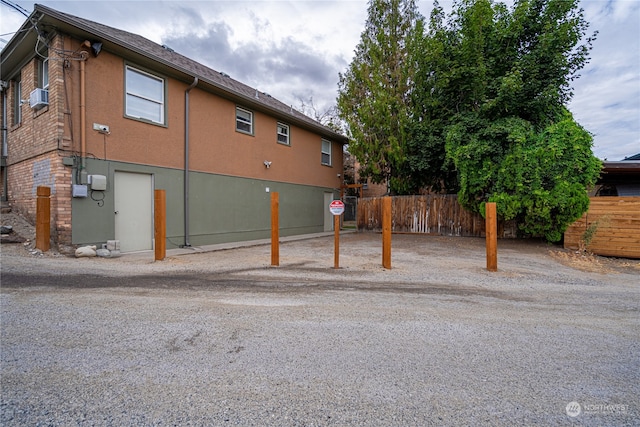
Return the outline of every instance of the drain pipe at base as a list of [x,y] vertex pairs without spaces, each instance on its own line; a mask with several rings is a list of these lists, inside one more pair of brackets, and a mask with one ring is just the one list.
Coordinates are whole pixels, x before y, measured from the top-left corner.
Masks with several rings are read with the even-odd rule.
[[185,155],[184,176],[184,225],[185,243],[181,247],[191,247],[190,240],[189,223],[189,146],[189,92],[197,85],[199,80],[198,77],[194,77],[194,82],[185,90],[185,150],[184,157]]

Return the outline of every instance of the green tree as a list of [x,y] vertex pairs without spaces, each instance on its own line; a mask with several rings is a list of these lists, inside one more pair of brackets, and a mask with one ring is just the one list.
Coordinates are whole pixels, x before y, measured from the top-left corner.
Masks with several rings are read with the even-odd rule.
[[509,117],[490,122],[470,116],[451,126],[447,135],[447,151],[454,160],[460,181],[459,200],[466,208],[484,214],[485,202],[496,202],[498,214],[502,219],[509,220],[515,219],[522,235],[543,237],[550,241],[558,241],[568,226],[577,219],[588,209],[589,201],[586,188],[595,184],[602,163],[592,155],[592,136],[576,122],[568,111],[564,110],[562,117],[538,133],[529,121],[516,117]]
[[452,101],[456,84],[452,82],[454,61],[452,57],[452,48],[455,34],[447,29],[445,25],[446,15],[436,0],[430,16],[428,33],[421,39],[413,54],[416,65],[414,88],[411,94],[412,120],[409,126],[409,136],[407,144],[407,160],[403,166],[403,172],[408,178],[413,194],[424,188],[436,191],[457,192],[457,176],[453,165],[446,156],[445,147],[445,134],[452,118],[458,111]]
[[353,60],[347,71],[339,76],[339,92],[337,103],[340,115],[347,125],[350,138],[349,150],[361,164],[360,176],[369,177],[375,182],[389,182],[392,192],[403,193],[407,191],[406,179],[400,174],[406,159],[406,149],[411,113],[410,104],[416,65],[411,55],[424,30],[423,18],[418,12],[414,0],[369,0],[368,18]]
[[[438,182],[458,190],[460,202],[470,210],[483,213],[486,201],[498,201],[498,213],[505,219],[516,219],[523,234],[544,237],[553,241],[559,240],[565,228],[588,208],[587,187],[593,184],[599,173],[600,164],[591,151],[592,137],[572,117],[565,106],[571,97],[571,82],[586,63],[595,34],[582,43],[588,27],[576,0],[516,0],[513,8],[486,0],[462,0],[455,3],[449,20],[445,25],[442,12],[436,5],[431,20],[431,28],[422,46],[414,94],[414,123],[407,163],[414,180],[433,187]],[[445,173],[451,165],[455,166],[457,181],[453,182]]]

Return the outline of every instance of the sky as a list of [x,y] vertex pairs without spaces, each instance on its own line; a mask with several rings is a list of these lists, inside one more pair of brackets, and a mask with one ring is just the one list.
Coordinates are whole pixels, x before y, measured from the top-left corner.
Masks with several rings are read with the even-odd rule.
[[[364,0],[325,0],[181,1],[100,1],[42,0],[38,2],[57,10],[141,35],[160,44],[165,44],[182,54],[272,96],[297,109],[312,105],[321,113],[336,104],[339,73],[347,71],[366,21],[368,1]],[[590,25],[589,32],[599,31],[589,62],[581,72],[581,77],[573,83],[573,98],[568,106],[577,122],[594,135],[593,153],[602,160],[619,160],[640,152],[640,0],[581,0],[580,4]],[[0,6],[0,48],[6,44],[26,18],[2,2]],[[420,13],[428,18],[433,0],[416,0]],[[8,0],[32,13],[34,1]],[[450,10],[452,0],[439,0],[445,10]]]

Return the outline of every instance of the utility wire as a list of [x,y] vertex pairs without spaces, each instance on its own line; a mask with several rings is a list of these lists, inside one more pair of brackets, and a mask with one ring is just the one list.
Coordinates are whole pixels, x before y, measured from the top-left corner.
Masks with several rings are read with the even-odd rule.
[[[40,53],[39,48],[40,43],[44,44],[47,48],[52,50],[64,59],[79,60],[83,60],[83,57],[78,57],[79,53],[75,51],[70,51],[62,49],[52,48],[49,44],[45,34],[40,31],[34,19],[31,19],[31,27],[22,31],[29,31],[33,28],[38,36],[35,47],[35,54],[44,59],[48,59]],[[1,3],[19,12],[28,18],[30,15],[27,10],[9,0],[0,0]]]
[[21,13],[26,17],[29,17],[29,14],[27,10],[16,4],[8,0],[0,0],[2,3],[12,8]]
[[[1,3],[17,11],[22,14],[26,17],[29,18],[29,14],[25,9],[18,5],[13,3],[8,0],[0,0]],[[3,45],[1,49],[5,48],[3,47],[8,43],[5,39],[0,39],[0,41]],[[13,33],[8,33],[0,35],[0,37],[8,36],[11,35],[15,34],[15,32]],[[27,30],[22,30],[25,31],[29,31]]]

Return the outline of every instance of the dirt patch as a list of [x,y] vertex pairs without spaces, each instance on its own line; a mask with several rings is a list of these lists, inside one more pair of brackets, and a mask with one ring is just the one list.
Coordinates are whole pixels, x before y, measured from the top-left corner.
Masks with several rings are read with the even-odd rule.
[[628,259],[598,256],[594,254],[577,251],[561,249],[551,249],[548,254],[563,265],[582,271],[594,273],[608,274],[615,273],[627,273],[636,274],[640,273],[640,260],[636,260]]
[[557,250],[550,250],[549,254],[554,258],[564,265],[583,271],[598,273],[612,273],[616,271],[601,261],[598,256],[592,254]]
[[9,246],[20,246],[20,251],[12,247],[12,251],[27,255],[45,257],[52,257],[73,256],[75,248],[68,246],[60,246],[52,244],[50,250],[44,253],[40,250],[36,248],[36,227],[20,214],[12,212],[7,213],[3,213],[0,218],[0,225],[4,227],[8,226],[12,229],[9,233],[1,235],[0,240],[1,245],[10,244]]
[[4,227],[11,227],[11,231],[8,233],[3,233],[1,236],[1,243],[26,243],[28,244],[35,239],[35,227],[26,220],[26,219],[19,215],[14,213],[8,213],[6,214],[2,214],[1,218],[0,225]]

